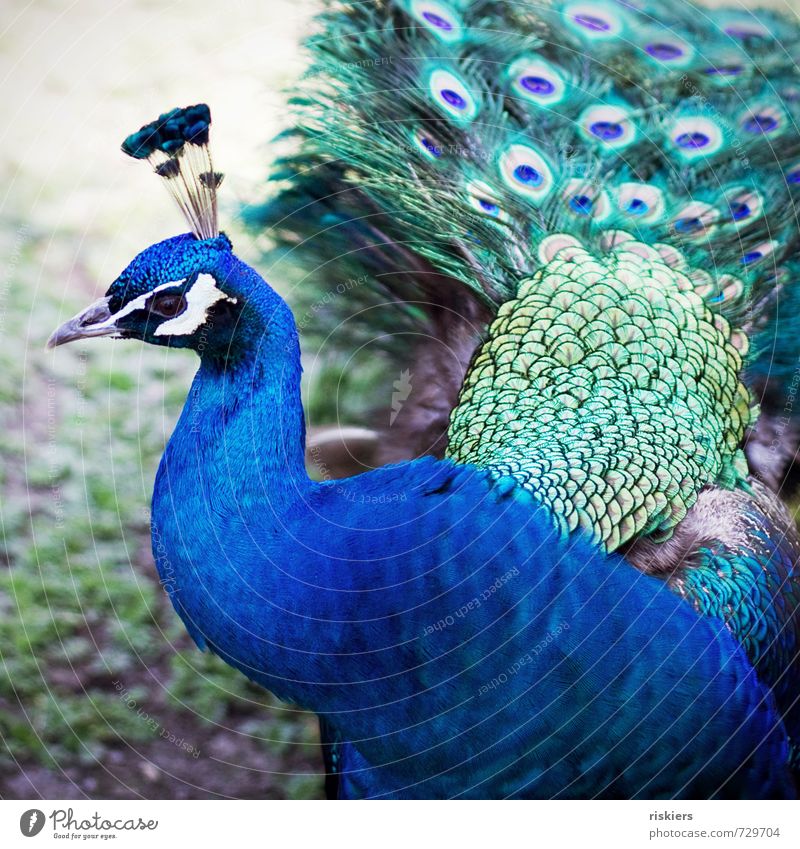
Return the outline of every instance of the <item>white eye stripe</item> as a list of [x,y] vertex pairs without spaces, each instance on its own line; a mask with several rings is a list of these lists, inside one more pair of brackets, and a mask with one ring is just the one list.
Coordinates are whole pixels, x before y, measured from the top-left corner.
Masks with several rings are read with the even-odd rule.
[[154,289],[139,296],[127,304],[117,312],[101,323],[93,324],[92,327],[98,329],[111,326],[120,319],[139,309],[144,309],[151,298],[154,294],[162,290],[182,284],[185,280],[181,280],[173,281],[162,284]]
[[185,309],[177,316],[159,325],[156,329],[154,335],[188,335],[192,333],[207,320],[207,310],[220,300],[228,300],[236,304],[236,299],[228,296],[217,288],[215,278],[209,274],[201,274],[196,281],[185,294],[187,304]]
[[[185,294],[187,305],[185,310],[177,316],[159,325],[156,329],[154,335],[184,335],[192,333],[206,320],[208,308],[218,301],[224,299],[236,304],[236,299],[229,297],[216,287],[216,281],[211,274],[200,274],[197,280]],[[162,284],[132,300],[121,309],[103,322],[92,326],[94,330],[114,325],[119,320],[137,310],[146,308],[149,301],[161,291],[183,284],[186,279],[180,279]]]

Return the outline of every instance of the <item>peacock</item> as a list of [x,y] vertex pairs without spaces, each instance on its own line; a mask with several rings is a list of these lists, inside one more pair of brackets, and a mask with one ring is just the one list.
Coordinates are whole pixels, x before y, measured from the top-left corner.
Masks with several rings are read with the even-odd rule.
[[276,191],[246,213],[252,226],[268,232],[280,252],[305,264],[322,287],[350,278],[367,281],[315,313],[315,332],[331,334],[343,352],[363,338],[380,338],[387,362],[411,364],[415,384],[382,440],[382,465],[346,479],[311,480],[306,467],[299,338],[291,309],[255,270],[240,260],[218,222],[217,193],[222,180],[209,151],[210,112],[204,103],[165,113],[124,140],[124,153],[150,163],[185,213],[191,231],[140,252],[97,302],[53,332],[50,346],[101,335],[194,350],[201,363],[156,475],[152,506],[153,553],[162,584],[193,640],[269,690],[319,715],[329,797],[342,798],[795,798],[800,760],[800,542],[784,497],[794,480],[800,416],[794,405],[800,347],[795,277],[800,268],[793,200],[800,186],[800,88],[793,76],[798,26],[775,14],[703,10],[681,2],[568,2],[549,5],[494,1],[376,0],[330,4],[319,16],[310,70],[293,98],[296,118],[272,174]]

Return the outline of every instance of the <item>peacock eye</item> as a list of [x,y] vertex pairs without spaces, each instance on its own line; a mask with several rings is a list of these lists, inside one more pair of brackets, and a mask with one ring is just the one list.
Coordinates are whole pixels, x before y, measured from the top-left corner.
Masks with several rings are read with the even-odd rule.
[[150,307],[150,311],[161,316],[169,318],[178,315],[186,306],[185,298],[180,294],[175,293],[161,295],[154,299]]

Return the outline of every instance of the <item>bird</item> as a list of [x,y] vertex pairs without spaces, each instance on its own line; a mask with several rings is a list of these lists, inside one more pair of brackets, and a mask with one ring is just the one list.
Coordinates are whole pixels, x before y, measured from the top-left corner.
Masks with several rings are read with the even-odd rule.
[[[194,641],[278,696],[320,717],[328,796],[341,798],[796,798],[799,736],[798,539],[780,488],[796,450],[790,397],[797,352],[792,274],[797,262],[791,203],[800,175],[790,50],[797,27],[778,15],[703,10],[678,2],[465,3],[377,0],[326,7],[311,41],[312,67],[295,97],[291,148],[275,165],[276,195],[247,213],[250,225],[268,230],[280,250],[301,256],[326,284],[355,274],[367,282],[319,318],[334,328],[338,310],[361,305],[353,334],[395,333],[385,352],[411,365],[395,386],[389,463],[348,478],[312,480],[306,467],[299,335],[291,308],[255,269],[239,259],[218,221],[217,194],[222,181],[209,153],[210,111],[205,104],[172,109],[125,139],[123,152],[150,164],[178,203],[191,230],[142,250],[96,302],[53,332],[49,346],[105,335],[195,351],[201,363],[156,475],[152,506],[153,555],[162,585]],[[335,340],[347,348],[351,327]]]

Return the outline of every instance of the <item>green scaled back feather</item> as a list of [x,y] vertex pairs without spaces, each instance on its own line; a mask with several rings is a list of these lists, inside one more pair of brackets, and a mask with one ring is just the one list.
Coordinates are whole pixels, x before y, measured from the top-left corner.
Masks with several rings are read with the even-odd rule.
[[548,506],[565,533],[581,527],[612,551],[640,534],[669,535],[695,501],[701,485],[718,483],[729,486],[747,473],[740,445],[751,416],[749,392],[738,379],[747,338],[706,307],[689,277],[667,264],[654,248],[617,236],[616,246],[598,257],[578,246],[562,247],[502,307],[469,371],[450,425],[449,453],[454,459],[514,476]]
[[[435,390],[452,408],[469,355],[492,313],[541,267],[540,244],[557,233],[566,235],[601,257],[613,231],[622,230],[656,248],[691,279],[708,309],[751,335],[748,375],[759,395],[767,382],[784,379],[800,347],[784,330],[796,247],[792,194],[800,188],[800,136],[792,130],[800,105],[791,52],[798,30],[778,15],[701,10],[681,0],[654,4],[613,2],[536,4],[501,2],[450,3],[413,0],[379,0],[373,3],[334,4],[319,17],[319,32],[309,40],[313,65],[295,99],[297,146],[273,174],[282,189],[270,203],[249,213],[254,224],[268,227],[287,257],[300,257],[317,287],[303,281],[304,307],[315,307],[303,330],[309,342],[318,327],[328,358],[337,346],[348,353],[372,337],[397,369],[423,373],[431,337],[441,339],[455,362]],[[399,441],[419,430],[441,430],[399,452],[443,451],[447,417],[437,411],[433,425],[413,419],[416,410],[431,410],[430,396],[416,404],[412,396],[391,436]],[[319,293],[351,278],[367,282],[318,310]],[[786,363],[777,375],[769,363]]]

